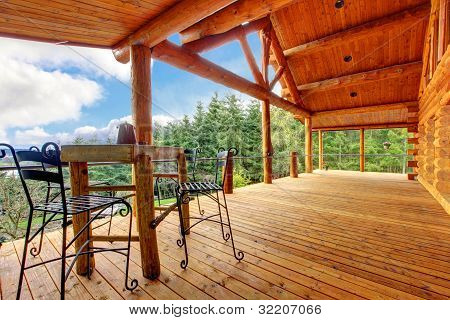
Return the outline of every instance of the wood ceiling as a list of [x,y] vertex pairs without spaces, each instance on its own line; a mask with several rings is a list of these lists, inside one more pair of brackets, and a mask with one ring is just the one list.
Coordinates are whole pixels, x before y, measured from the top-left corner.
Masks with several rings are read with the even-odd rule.
[[[342,8],[335,8],[336,0],[175,0],[64,0],[2,0],[0,4],[0,36],[38,40],[48,42],[111,48],[119,61],[126,62],[128,58],[127,40],[138,41],[144,33],[143,43],[152,46],[160,41],[162,36],[167,36],[169,30],[181,33],[184,44],[230,30],[249,20],[255,20],[269,15],[280,47],[276,58],[271,56],[271,62],[276,70],[280,55],[292,75],[288,91],[285,81],[281,81],[283,88],[283,95],[296,104],[299,99],[290,98],[290,91],[297,86],[304,108],[312,113],[313,128],[324,128],[377,125],[404,126],[411,115],[411,106],[417,101],[421,76],[423,47],[430,11],[430,0],[345,0]],[[353,112],[331,112],[329,111],[356,108]],[[169,23],[156,23],[165,15]]]
[[[380,0],[345,0],[342,9],[335,9],[336,0],[315,1],[301,0],[272,14],[271,19],[306,108],[314,112],[357,107],[383,105],[401,102],[417,101],[422,67],[422,57],[423,47],[430,9],[429,1],[417,0],[386,1]],[[407,108],[352,114],[329,113],[328,116],[313,117],[313,128],[341,127],[374,124],[406,124],[408,119]],[[352,57],[348,63],[344,60],[346,56]],[[287,90],[282,91],[287,96]]]

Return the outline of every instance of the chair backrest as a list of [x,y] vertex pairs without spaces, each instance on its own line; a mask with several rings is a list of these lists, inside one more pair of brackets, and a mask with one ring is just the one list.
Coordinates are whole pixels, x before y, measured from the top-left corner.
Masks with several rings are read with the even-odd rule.
[[[45,144],[44,144],[41,151],[37,148],[29,148],[32,150],[26,150],[16,151],[12,146],[5,144],[0,144],[0,148],[3,147],[10,149],[12,155],[25,193],[30,206],[33,207],[33,202],[29,190],[28,180],[57,184],[60,188],[61,196],[62,201],[65,203],[64,182],[62,168],[60,158],[60,150],[57,144],[50,142]],[[42,169],[30,168],[22,165],[23,162],[38,164]],[[45,168],[56,167],[57,171],[55,172],[47,170]],[[2,149],[1,156],[6,152]]]
[[133,125],[128,123],[121,123],[119,126],[118,134],[116,144],[136,144],[137,139],[136,141],[135,129]]
[[[223,149],[225,148],[220,148],[216,156],[216,166],[215,179],[215,183],[219,184],[219,177],[221,177],[221,181],[220,184],[223,188],[227,175],[226,174],[227,170],[230,160],[230,158],[237,155],[238,154],[238,150],[236,148],[232,147],[227,150]],[[221,170],[222,168],[222,172],[220,172]]]
[[198,148],[189,149],[185,149],[184,152],[186,159],[187,162],[188,160],[191,164],[192,172],[190,173],[192,177],[192,181],[196,181],[196,175],[195,177],[196,171],[196,163],[198,156],[199,153],[201,153],[201,148],[197,147]]

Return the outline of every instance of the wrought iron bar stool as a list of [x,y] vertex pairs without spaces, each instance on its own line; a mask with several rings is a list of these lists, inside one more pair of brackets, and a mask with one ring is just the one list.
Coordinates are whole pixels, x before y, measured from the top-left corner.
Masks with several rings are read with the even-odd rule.
[[[237,155],[237,149],[231,148],[227,151],[220,149],[216,156],[215,165],[215,180],[210,182],[205,181],[201,182],[196,181],[184,182],[179,183],[177,187],[177,202],[180,224],[180,231],[181,239],[177,239],[177,244],[180,248],[184,246],[185,258],[180,264],[181,268],[186,269],[188,264],[188,252],[186,238],[186,234],[196,225],[204,221],[209,221],[220,224],[223,238],[226,242],[231,239],[234,257],[239,261],[244,258],[244,253],[236,248],[234,242],[230,220],[224,189],[226,175],[219,172],[223,168],[223,173],[227,173],[227,167],[231,156]],[[191,194],[197,196],[204,195],[218,204],[218,213],[199,217],[191,217],[187,218],[183,217],[182,204],[189,203]],[[188,228],[185,228],[184,219],[198,220]],[[225,211],[226,217],[226,222],[222,216],[222,211]],[[222,194],[223,202],[221,202],[220,193]],[[225,226],[228,230],[226,232]]]
[[[47,188],[45,200],[45,203],[54,202],[61,194],[61,190],[59,185],[47,181]],[[95,226],[93,229],[101,227],[109,223],[108,231],[108,235],[110,234],[112,223],[112,219],[118,211],[114,211],[114,205],[111,206],[110,214],[102,214],[97,218],[101,219],[109,217],[109,221]],[[40,236],[38,248],[34,247],[30,249],[30,254],[35,257],[39,255],[41,251],[42,247],[44,232],[44,227],[40,229]],[[111,185],[107,182],[93,181],[89,184],[92,186]],[[44,211],[42,215],[42,226],[45,223],[47,215],[47,211]],[[44,163],[41,163],[42,170],[45,171],[52,167]],[[41,152],[38,146],[33,146],[28,149],[31,151]],[[65,184],[64,187],[64,192],[70,191],[71,187]],[[115,192],[107,192],[110,197],[115,197]]]
[[[126,289],[132,291],[138,286],[138,281],[133,279],[128,283],[130,247],[132,224],[131,206],[122,198],[93,195],[85,195],[73,197],[66,197],[65,192],[63,173],[61,164],[59,147],[54,143],[45,143],[41,152],[30,150],[16,152],[13,147],[7,144],[0,144],[0,148],[4,147],[9,149],[13,157],[30,209],[25,237],[17,294],[16,298],[20,299],[25,271],[31,268],[54,262],[60,261],[61,265],[60,277],[60,298],[65,299],[65,284],[76,261],[80,256],[109,251],[121,254],[126,257],[125,284]],[[104,211],[115,204],[124,206],[123,211],[130,215],[127,246],[116,248],[105,248],[93,246],[89,233],[87,239],[74,254],[67,254],[67,250],[89,227]],[[62,220],[62,240],[60,257],[39,262],[31,265],[26,265],[28,246],[38,234],[42,232],[49,223],[58,220]],[[30,179],[35,182],[50,183],[60,186],[60,201],[35,203],[31,197],[29,190]],[[89,213],[89,220],[73,238],[67,241],[67,228],[69,224],[69,217],[84,213]],[[31,234],[34,211],[42,211],[51,214],[38,230]],[[46,168],[54,167],[57,171],[31,169],[21,166],[21,162],[28,162],[37,163]],[[66,258],[74,258],[70,265],[66,268]],[[5,149],[0,149],[0,158],[6,157]],[[88,263],[88,279],[92,271],[89,258]],[[32,247],[31,251],[36,252]]]

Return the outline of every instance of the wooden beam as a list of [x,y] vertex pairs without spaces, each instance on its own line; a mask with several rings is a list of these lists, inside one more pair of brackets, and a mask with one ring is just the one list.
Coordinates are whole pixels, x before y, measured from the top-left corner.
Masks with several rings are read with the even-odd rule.
[[309,54],[328,48],[330,48],[368,37],[375,34],[379,34],[394,30],[399,34],[402,33],[412,25],[428,16],[430,13],[430,4],[428,3],[414,8],[408,9],[401,12],[348,29],[325,37],[320,39],[291,48],[284,51],[285,57],[302,56]]
[[153,48],[153,56],[154,58],[174,66],[228,87],[249,95],[260,100],[268,100],[270,104],[278,107],[302,117],[309,115],[309,111],[303,109],[287,100],[280,97],[257,84],[251,82],[213,63],[188,50],[174,44],[168,41],[164,41]]
[[240,25],[226,32],[205,37],[182,45],[182,47],[187,49],[195,53],[200,53],[208,51],[219,47],[234,40],[238,40],[241,35],[247,35],[253,32],[261,30],[267,26],[271,21],[266,17],[260,19],[256,20],[244,25]]
[[253,54],[249,45],[245,34],[241,32],[241,34],[238,38],[245,57],[246,59],[252,74],[256,83],[263,87],[267,85],[266,84],[262,74],[260,70],[259,69]]
[[304,104],[296,85],[294,78],[288,65],[288,63],[285,57],[277,36],[272,26],[271,30],[272,46],[272,50],[274,54],[277,64],[285,68],[285,70],[283,74],[283,78],[287,86],[287,90],[293,98],[294,102],[304,108]]
[[398,128],[408,128],[416,125],[417,124],[406,123],[401,122],[403,123],[398,122],[400,123],[384,123],[376,124],[354,125],[343,126],[327,127],[323,127],[313,128],[313,131],[319,131],[317,130],[328,131],[338,131],[349,130],[370,129],[377,129]]
[[[352,86],[363,85],[368,83],[401,77],[416,73],[419,74],[422,70],[422,61],[417,61],[415,62],[392,66],[380,69],[348,75],[336,78],[300,85],[297,87],[302,95],[310,94],[313,92],[337,89],[343,88],[352,85]],[[290,95],[290,90],[284,89],[282,91],[282,96]]]
[[363,128],[361,129],[360,130],[360,172],[364,172],[365,170],[365,129]]
[[322,130],[318,130],[318,134],[319,152],[319,170],[323,170],[323,163],[324,165],[323,156],[323,136],[323,132]]
[[293,178],[298,178],[298,153],[295,151],[291,151],[290,154],[290,177]]
[[183,0],[178,2],[170,8],[157,16],[142,27],[130,35],[113,46],[113,52],[116,59],[123,63],[127,63],[130,58],[130,45],[140,44],[151,48],[172,35],[196,23],[215,12],[236,1],[237,0]]
[[276,11],[283,7],[297,1],[295,0],[240,0],[226,7],[184,30],[181,33],[183,45],[184,44],[209,36],[226,32],[246,22],[252,21],[267,15],[268,13]]
[[[262,147],[263,163],[264,183],[271,184],[272,182],[272,167],[273,147],[271,139],[271,128],[270,105],[269,100],[264,100],[261,102],[262,122]],[[269,56],[271,39],[270,36],[270,30],[266,29],[262,30],[260,34],[261,46],[261,73],[264,80],[266,86],[268,86],[268,78]]]
[[385,111],[404,110],[415,110],[418,106],[418,101],[411,101],[409,102],[395,103],[391,104],[379,105],[366,106],[360,107],[346,108],[334,110],[321,111],[317,112],[313,112],[312,115],[314,119],[328,117],[332,117],[344,115],[356,114],[360,114]]
[[305,172],[308,173],[312,173],[313,171],[313,162],[312,155],[313,157],[312,136],[312,119],[308,116],[305,120],[304,126],[305,132]]
[[276,71],[276,72],[273,79],[271,81],[269,85],[269,90],[271,90],[272,91],[277,82],[280,81],[280,80],[284,73],[285,69],[283,66],[280,66]]
[[[135,157],[133,168],[133,183],[136,188],[136,194],[133,204],[133,211],[137,216],[137,225],[139,234],[141,258],[143,276],[150,279],[155,279],[159,277],[160,273],[160,264],[156,231],[150,227],[150,224],[155,218],[153,181],[151,157],[144,154],[140,154]],[[152,137],[151,68],[151,50],[147,47],[139,45],[133,45],[131,48],[131,74],[132,96],[132,116],[136,132],[136,139],[139,144],[152,145]]]
[[449,27],[450,23],[449,19],[450,15],[450,0],[440,0],[439,7],[439,23],[438,36],[439,34],[438,43],[438,54],[437,58],[439,62],[442,58],[449,43],[450,32]]

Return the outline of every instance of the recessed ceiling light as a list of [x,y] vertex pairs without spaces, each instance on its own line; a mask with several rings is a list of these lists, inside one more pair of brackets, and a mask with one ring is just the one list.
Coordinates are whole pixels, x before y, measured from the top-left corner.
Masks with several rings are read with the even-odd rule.
[[340,9],[344,7],[344,0],[336,0],[335,4],[335,8],[338,9]]
[[348,63],[348,62],[352,61],[352,56],[351,55],[347,55],[344,57],[344,61]]
[[350,95],[352,97],[356,97],[358,95],[357,92],[351,92]]

